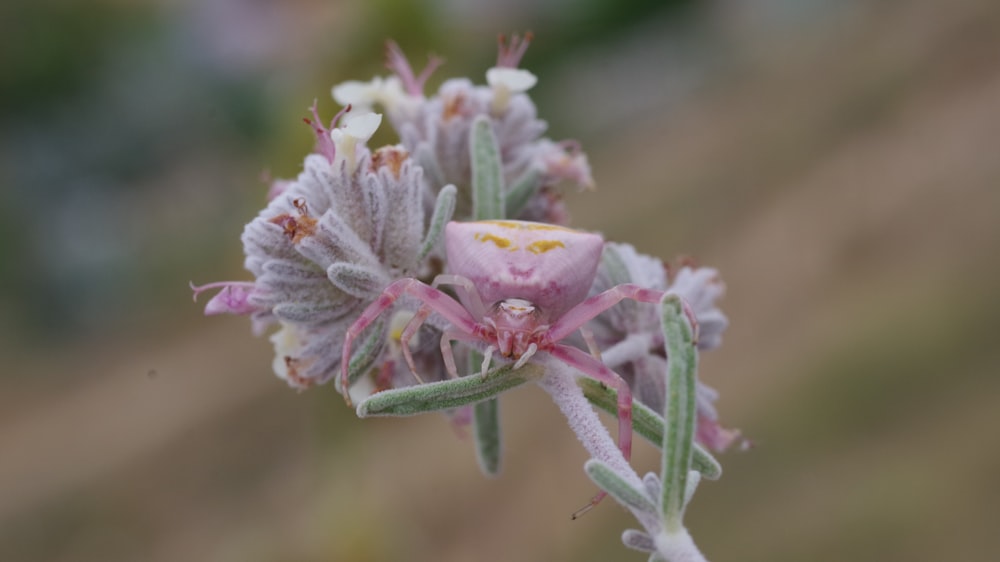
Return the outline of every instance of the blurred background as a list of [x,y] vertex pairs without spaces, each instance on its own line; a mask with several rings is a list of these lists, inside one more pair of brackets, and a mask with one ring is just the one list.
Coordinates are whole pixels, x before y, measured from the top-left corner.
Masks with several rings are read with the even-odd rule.
[[[668,259],[687,254],[721,270],[729,290],[722,305],[732,322],[723,347],[703,357],[701,378],[721,391],[721,418],[755,441],[752,451],[723,453],[724,478],[703,484],[686,516],[693,536],[712,561],[995,561],[1000,547],[1000,328],[1000,4],[992,0],[858,2],[839,0],[555,0],[548,2],[254,0],[15,0],[0,7],[0,496],[0,561],[285,561],[646,560],[618,540],[632,518],[610,500],[577,522],[568,517],[595,493],[582,471],[585,454],[543,391],[528,387],[503,397],[505,468],[497,480],[480,476],[469,437],[457,435],[442,416],[359,421],[330,387],[295,393],[271,373],[271,343],[252,336],[245,317],[203,317],[186,284],[244,277],[239,234],[265,201],[266,176],[295,176],[314,141],[301,120],[313,98],[332,116],[331,85],[381,74],[383,41],[394,37],[418,66],[431,51],[448,59],[430,82],[466,74],[478,82],[495,58],[495,34],[531,29],[537,36],[522,65],[541,76],[533,96],[553,138],[578,138],[590,156],[599,191],[567,195],[575,225]],[[657,469],[657,453],[643,441],[634,460],[640,472]]]

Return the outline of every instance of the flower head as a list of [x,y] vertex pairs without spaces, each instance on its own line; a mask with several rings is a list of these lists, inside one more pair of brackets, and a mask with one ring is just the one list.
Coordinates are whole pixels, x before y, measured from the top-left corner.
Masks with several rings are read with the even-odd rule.
[[[724,294],[724,286],[715,269],[685,265],[668,279],[667,269],[661,260],[641,254],[628,244],[607,243],[595,283],[590,292],[594,294],[621,283],[632,283],[677,294],[687,303],[697,320],[699,329],[698,348],[703,351],[717,347],[729,321],[714,302]],[[624,301],[591,323],[605,363],[622,374],[634,389],[637,399],[656,411],[663,412],[665,391],[666,358],[663,352],[663,341],[658,314],[652,307],[643,307]],[[697,384],[698,441],[716,450],[726,449],[738,436],[739,432],[722,428],[718,423],[718,415],[714,406],[719,393],[699,380]]]
[[526,203],[519,207],[511,218],[532,220],[555,218],[565,219],[565,212],[550,188],[565,179],[584,187],[592,187],[593,183],[586,157],[575,142],[555,142],[543,137],[547,124],[537,118],[537,109],[526,93],[538,79],[527,70],[517,68],[531,40],[531,34],[522,37],[513,36],[509,43],[501,37],[496,66],[486,71],[487,86],[479,86],[466,79],[445,80],[433,95],[426,97],[424,93],[427,79],[443,62],[434,56],[419,74],[415,73],[397,44],[390,42],[387,49],[387,67],[395,73],[388,77],[378,77],[369,82],[346,81],[333,88],[333,97],[342,105],[349,105],[359,111],[370,111],[377,106],[383,109],[405,148],[422,166],[433,190],[447,184],[456,185],[460,192],[457,218],[467,218],[472,178],[469,148],[469,140],[472,123],[481,115],[489,116],[502,158],[503,181],[509,191],[521,186],[530,193]]
[[272,338],[276,348],[275,373],[299,389],[328,380],[339,366],[339,346],[352,319],[394,279],[420,275],[428,269],[429,252],[423,251],[427,226],[425,208],[428,189],[421,169],[401,146],[388,146],[371,153],[364,144],[382,120],[377,114],[367,113],[344,119],[342,126],[318,137],[330,139],[328,145],[320,141],[318,153],[307,157],[298,178],[283,185],[264,210],[244,228],[243,240],[246,266],[255,281],[205,285],[195,288],[196,293],[212,288],[223,289],[206,306],[206,313],[254,314],[259,326],[279,324],[280,329]]

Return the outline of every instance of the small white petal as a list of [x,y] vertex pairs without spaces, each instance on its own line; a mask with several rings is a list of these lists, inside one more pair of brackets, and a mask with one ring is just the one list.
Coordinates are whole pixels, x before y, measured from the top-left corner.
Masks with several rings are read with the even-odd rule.
[[332,90],[332,97],[342,106],[351,105],[356,114],[370,113],[375,105],[380,105],[389,111],[406,102],[410,97],[403,89],[402,84],[398,77],[391,76],[386,78],[376,77],[369,82],[355,81],[347,81],[337,85]]
[[273,343],[275,351],[275,356],[272,363],[273,370],[278,377],[286,381],[291,382],[289,378],[288,365],[285,357],[297,357],[303,346],[300,333],[296,326],[285,322],[281,322],[281,329],[271,335],[270,340]]
[[344,82],[333,87],[332,92],[332,96],[337,103],[343,106],[352,105],[356,107],[361,106],[370,106],[373,100],[373,82],[352,81]]
[[342,128],[345,134],[358,140],[362,141],[366,141],[373,135],[380,125],[382,120],[382,115],[375,113],[358,114],[353,117],[349,117]]
[[521,69],[501,67],[493,67],[488,70],[486,75],[488,84],[493,88],[503,87],[513,93],[525,92],[534,86],[537,82],[537,77],[529,71]]

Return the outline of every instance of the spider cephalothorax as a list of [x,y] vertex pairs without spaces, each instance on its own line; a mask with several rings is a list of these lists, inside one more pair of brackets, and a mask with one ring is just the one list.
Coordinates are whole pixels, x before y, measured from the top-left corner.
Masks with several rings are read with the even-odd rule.
[[[421,300],[423,304],[403,331],[401,342],[405,358],[416,376],[408,342],[430,314],[437,313],[451,324],[442,334],[441,349],[449,376],[458,377],[450,342],[461,341],[485,346],[484,373],[495,351],[520,367],[538,353],[546,353],[587,375],[618,390],[619,445],[626,458],[630,457],[632,394],[626,382],[593,355],[560,342],[598,315],[625,298],[654,304],[661,300],[664,292],[627,284],[620,285],[586,299],[595,277],[604,243],[599,235],[546,224],[521,221],[499,221],[451,222],[445,228],[445,242],[449,273],[437,276],[431,286],[411,278],[398,280],[387,287],[381,296],[366,309],[347,332],[341,365],[344,393],[347,398],[348,367],[353,340],[404,293]],[[436,288],[440,284],[454,286],[458,301]]]

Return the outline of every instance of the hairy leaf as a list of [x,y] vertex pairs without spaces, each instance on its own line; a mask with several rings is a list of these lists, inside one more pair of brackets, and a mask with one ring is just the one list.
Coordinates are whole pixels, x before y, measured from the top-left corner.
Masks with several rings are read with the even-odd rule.
[[422,413],[439,411],[476,403],[496,396],[507,390],[539,378],[543,372],[540,366],[529,364],[517,370],[508,365],[492,370],[485,375],[477,374],[450,380],[428,383],[397,389],[388,390],[374,394],[358,405],[357,412],[358,417],[391,416],[408,416]]
[[478,220],[505,219],[504,209],[502,164],[497,141],[490,118],[484,114],[476,117],[472,124],[470,136],[470,151],[472,163],[473,219]]

